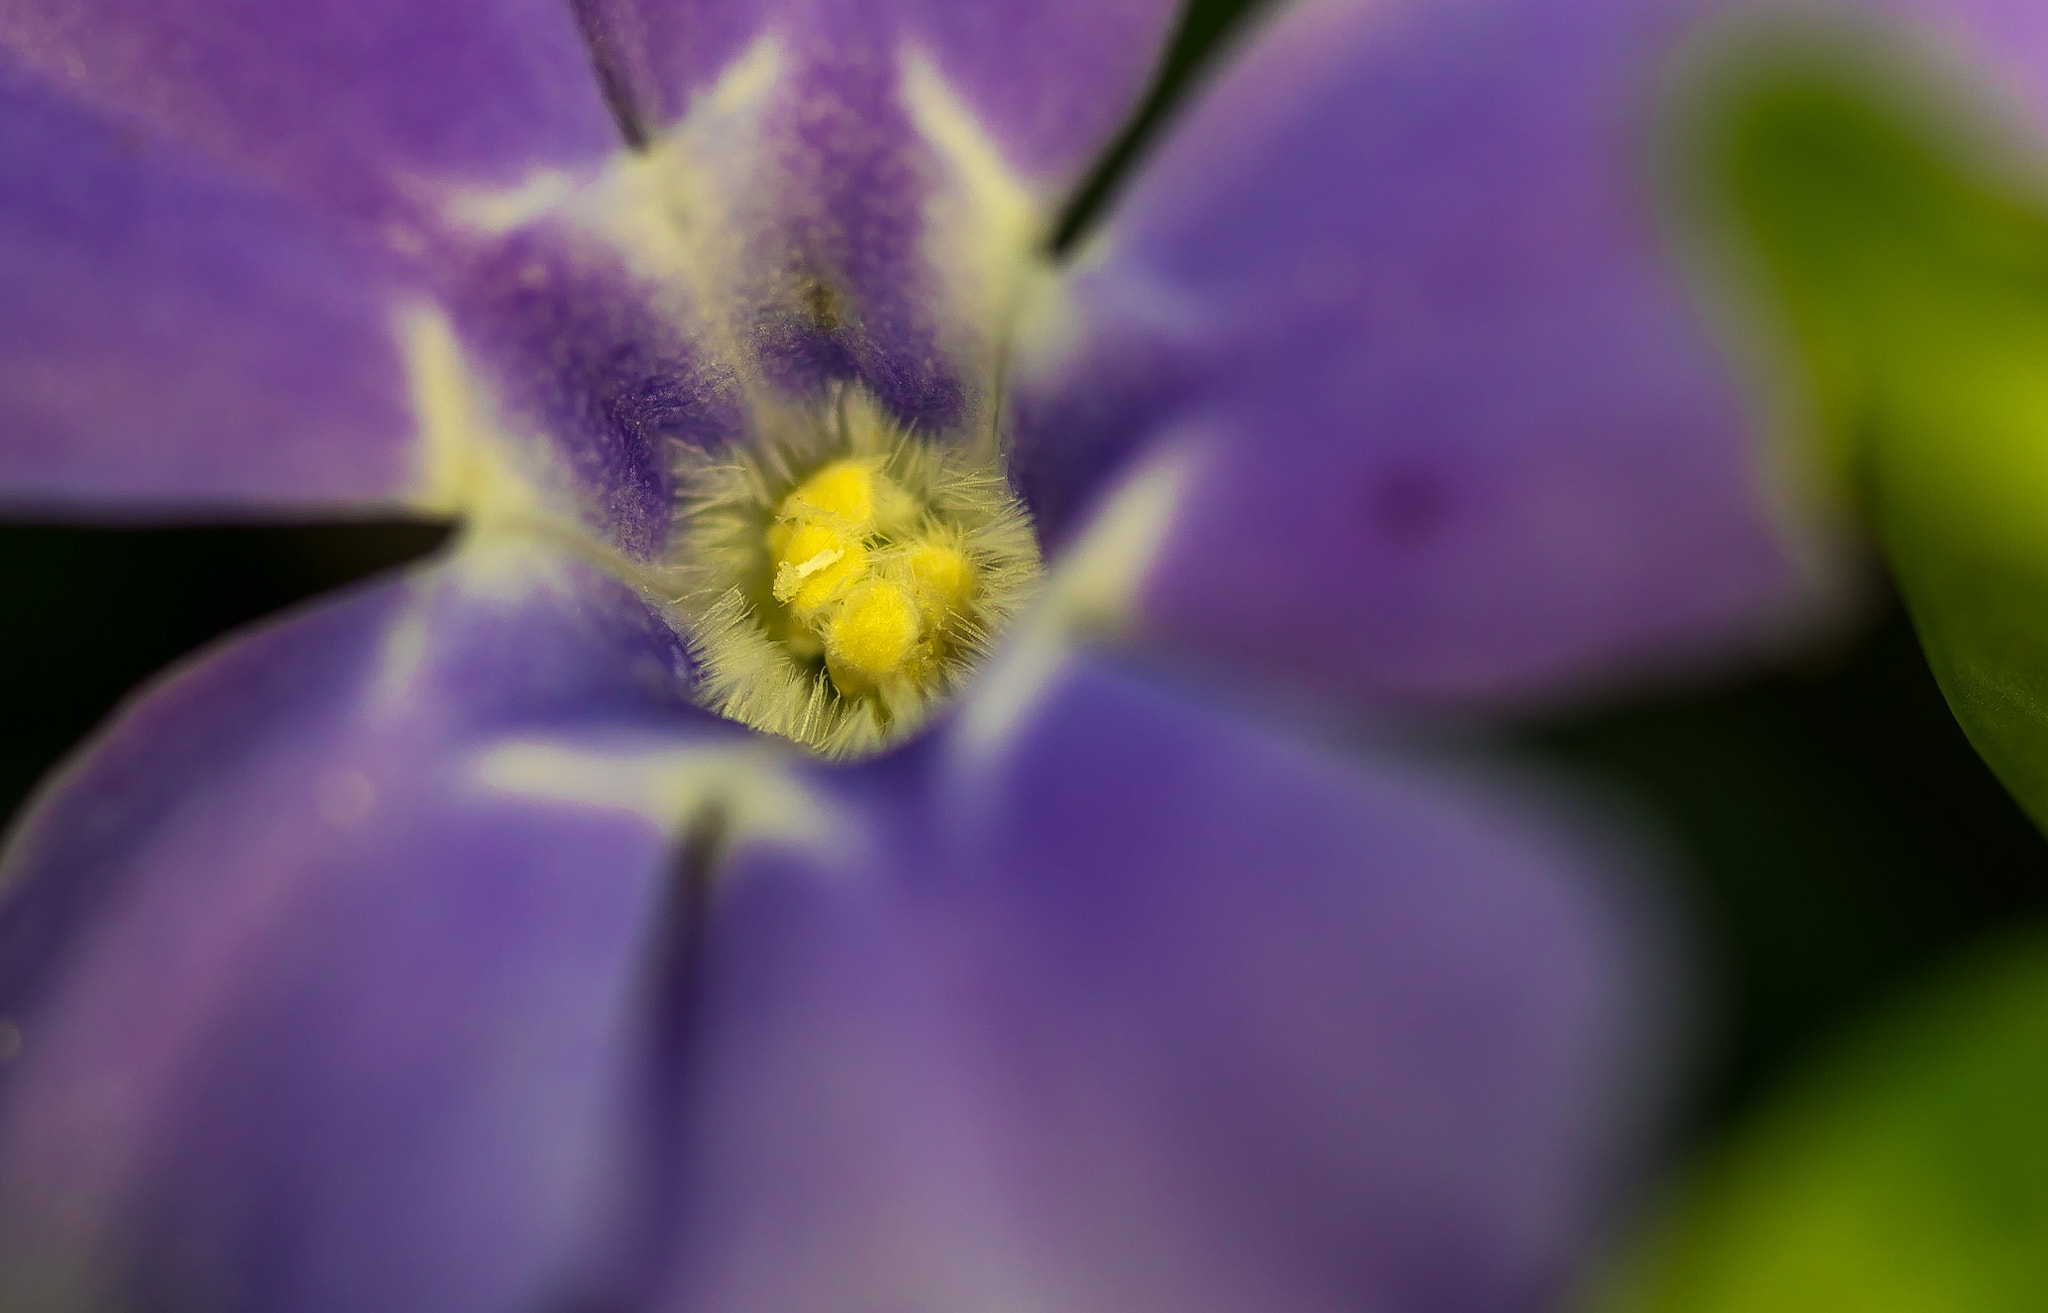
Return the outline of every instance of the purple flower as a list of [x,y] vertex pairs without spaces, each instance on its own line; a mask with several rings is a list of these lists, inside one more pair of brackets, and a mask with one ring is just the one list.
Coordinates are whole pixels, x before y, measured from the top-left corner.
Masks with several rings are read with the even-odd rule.
[[462,523],[439,561],[281,619],[192,663],[137,700],[44,791],[11,840],[0,951],[0,1304],[304,1310],[1513,1309],[1554,1290],[1584,1237],[1630,1077],[1643,967],[1575,826],[1386,742],[1361,757],[1247,715],[1272,696],[1431,717],[1515,708],[1759,643],[1805,609],[1816,577],[1746,434],[1737,390],[1657,249],[1637,164],[1657,73],[1700,7],[1682,0],[1300,0],[1251,38],[1070,260],[1045,255],[1050,223],[1146,83],[1172,20],[1166,0],[494,0],[17,0],[0,11],[0,483],[19,506],[86,515],[398,509]]

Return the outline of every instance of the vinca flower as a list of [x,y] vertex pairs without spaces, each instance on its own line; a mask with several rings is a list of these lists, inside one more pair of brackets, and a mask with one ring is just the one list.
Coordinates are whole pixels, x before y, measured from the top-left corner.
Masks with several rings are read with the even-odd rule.
[[13,0],[0,10],[0,487],[26,513],[88,517],[409,513],[458,526],[438,558],[279,618],[194,659],[134,699],[48,783],[17,824],[0,870],[0,1302],[11,1308],[293,1310],[1519,1309],[1556,1293],[1595,1224],[1646,1069],[1654,967],[1614,882],[1612,847],[1550,804],[1411,746],[1415,729],[1526,709],[1756,649],[1802,625],[1827,581],[1795,470],[1756,442],[1735,375],[1658,244],[1644,161],[1660,75],[1701,15],[1680,0],[1296,0],[1255,27],[1076,242],[1055,244],[1057,219],[1154,74],[1175,19],[1164,0]]

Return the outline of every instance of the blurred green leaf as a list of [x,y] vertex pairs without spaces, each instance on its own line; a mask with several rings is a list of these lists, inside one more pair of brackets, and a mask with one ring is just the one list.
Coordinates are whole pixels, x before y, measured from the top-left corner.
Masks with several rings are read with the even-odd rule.
[[2048,1307],[2048,936],[2038,935],[1979,958],[1943,987],[1887,1014],[1749,1126],[1697,1180],[1672,1221],[1648,1248],[1620,1294],[1602,1304],[1602,1313],[2031,1313]]
[[2048,213],[2013,162],[1999,158],[1991,134],[1901,61],[1872,57],[1855,44],[1808,41],[1725,64],[1697,111],[1688,151],[1691,197],[1721,220],[1721,238],[1752,271],[1773,336],[1790,344],[1801,411],[1858,499],[1892,564],[1938,680],[1974,744],[2038,822],[2048,822]]

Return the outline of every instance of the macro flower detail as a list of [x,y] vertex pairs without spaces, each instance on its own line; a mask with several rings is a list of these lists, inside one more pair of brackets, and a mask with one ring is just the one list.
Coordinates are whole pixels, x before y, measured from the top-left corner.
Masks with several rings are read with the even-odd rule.
[[[1753,442],[1732,373],[1661,255],[1631,133],[1702,6],[1670,0],[1298,1],[1251,34],[1070,254],[1049,248],[1062,205],[1138,101],[1172,31],[1164,0],[588,0],[24,0],[0,17],[0,492],[39,515],[403,512],[457,522],[440,558],[281,618],[192,661],[128,705],[31,804],[0,864],[0,1017],[19,1040],[0,1068],[0,1304],[286,1310],[1532,1307],[1567,1281],[1624,1152],[1657,982],[1605,839],[1485,770],[1366,733],[1358,708],[1465,719],[1750,650],[1804,624],[1827,589],[1825,546],[1790,466]],[[1320,743],[1248,708],[1328,706]]]
[[929,707],[960,683],[1029,596],[1042,575],[1036,538],[991,443],[935,447],[897,430],[859,393],[838,391],[822,409],[785,426],[775,425],[748,450],[686,459],[681,477],[680,524],[669,571],[682,586],[673,604],[701,672],[703,704],[738,721],[839,757],[874,750],[916,728]]

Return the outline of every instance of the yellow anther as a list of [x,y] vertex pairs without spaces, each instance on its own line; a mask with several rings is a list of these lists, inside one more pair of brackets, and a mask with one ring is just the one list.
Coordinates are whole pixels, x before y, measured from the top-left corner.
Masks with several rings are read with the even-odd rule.
[[965,682],[1027,600],[1040,575],[1040,556],[1027,512],[1012,494],[993,442],[933,440],[906,431],[860,387],[836,387],[816,410],[778,403],[762,411],[761,445],[677,454],[677,502],[688,511],[679,543],[658,578],[675,580],[674,612],[697,667],[701,702],[736,721],[791,738],[830,758],[859,757],[901,739]]
[[802,523],[792,529],[780,553],[772,586],[773,597],[789,606],[798,617],[808,619],[868,574],[868,552],[863,544],[825,525]]
[[927,538],[911,544],[903,559],[903,567],[913,592],[928,624],[936,626],[949,617],[965,610],[973,600],[976,581],[974,564],[956,545],[941,538]]
[[857,536],[869,533],[875,527],[879,476],[867,465],[854,459],[842,459],[824,466],[795,488],[783,502],[779,512],[783,518],[801,523],[808,521],[827,520],[846,533]]
[[886,580],[873,579],[848,594],[824,633],[829,670],[845,691],[861,691],[882,686],[906,673],[919,654],[922,625],[918,607],[907,589]]

